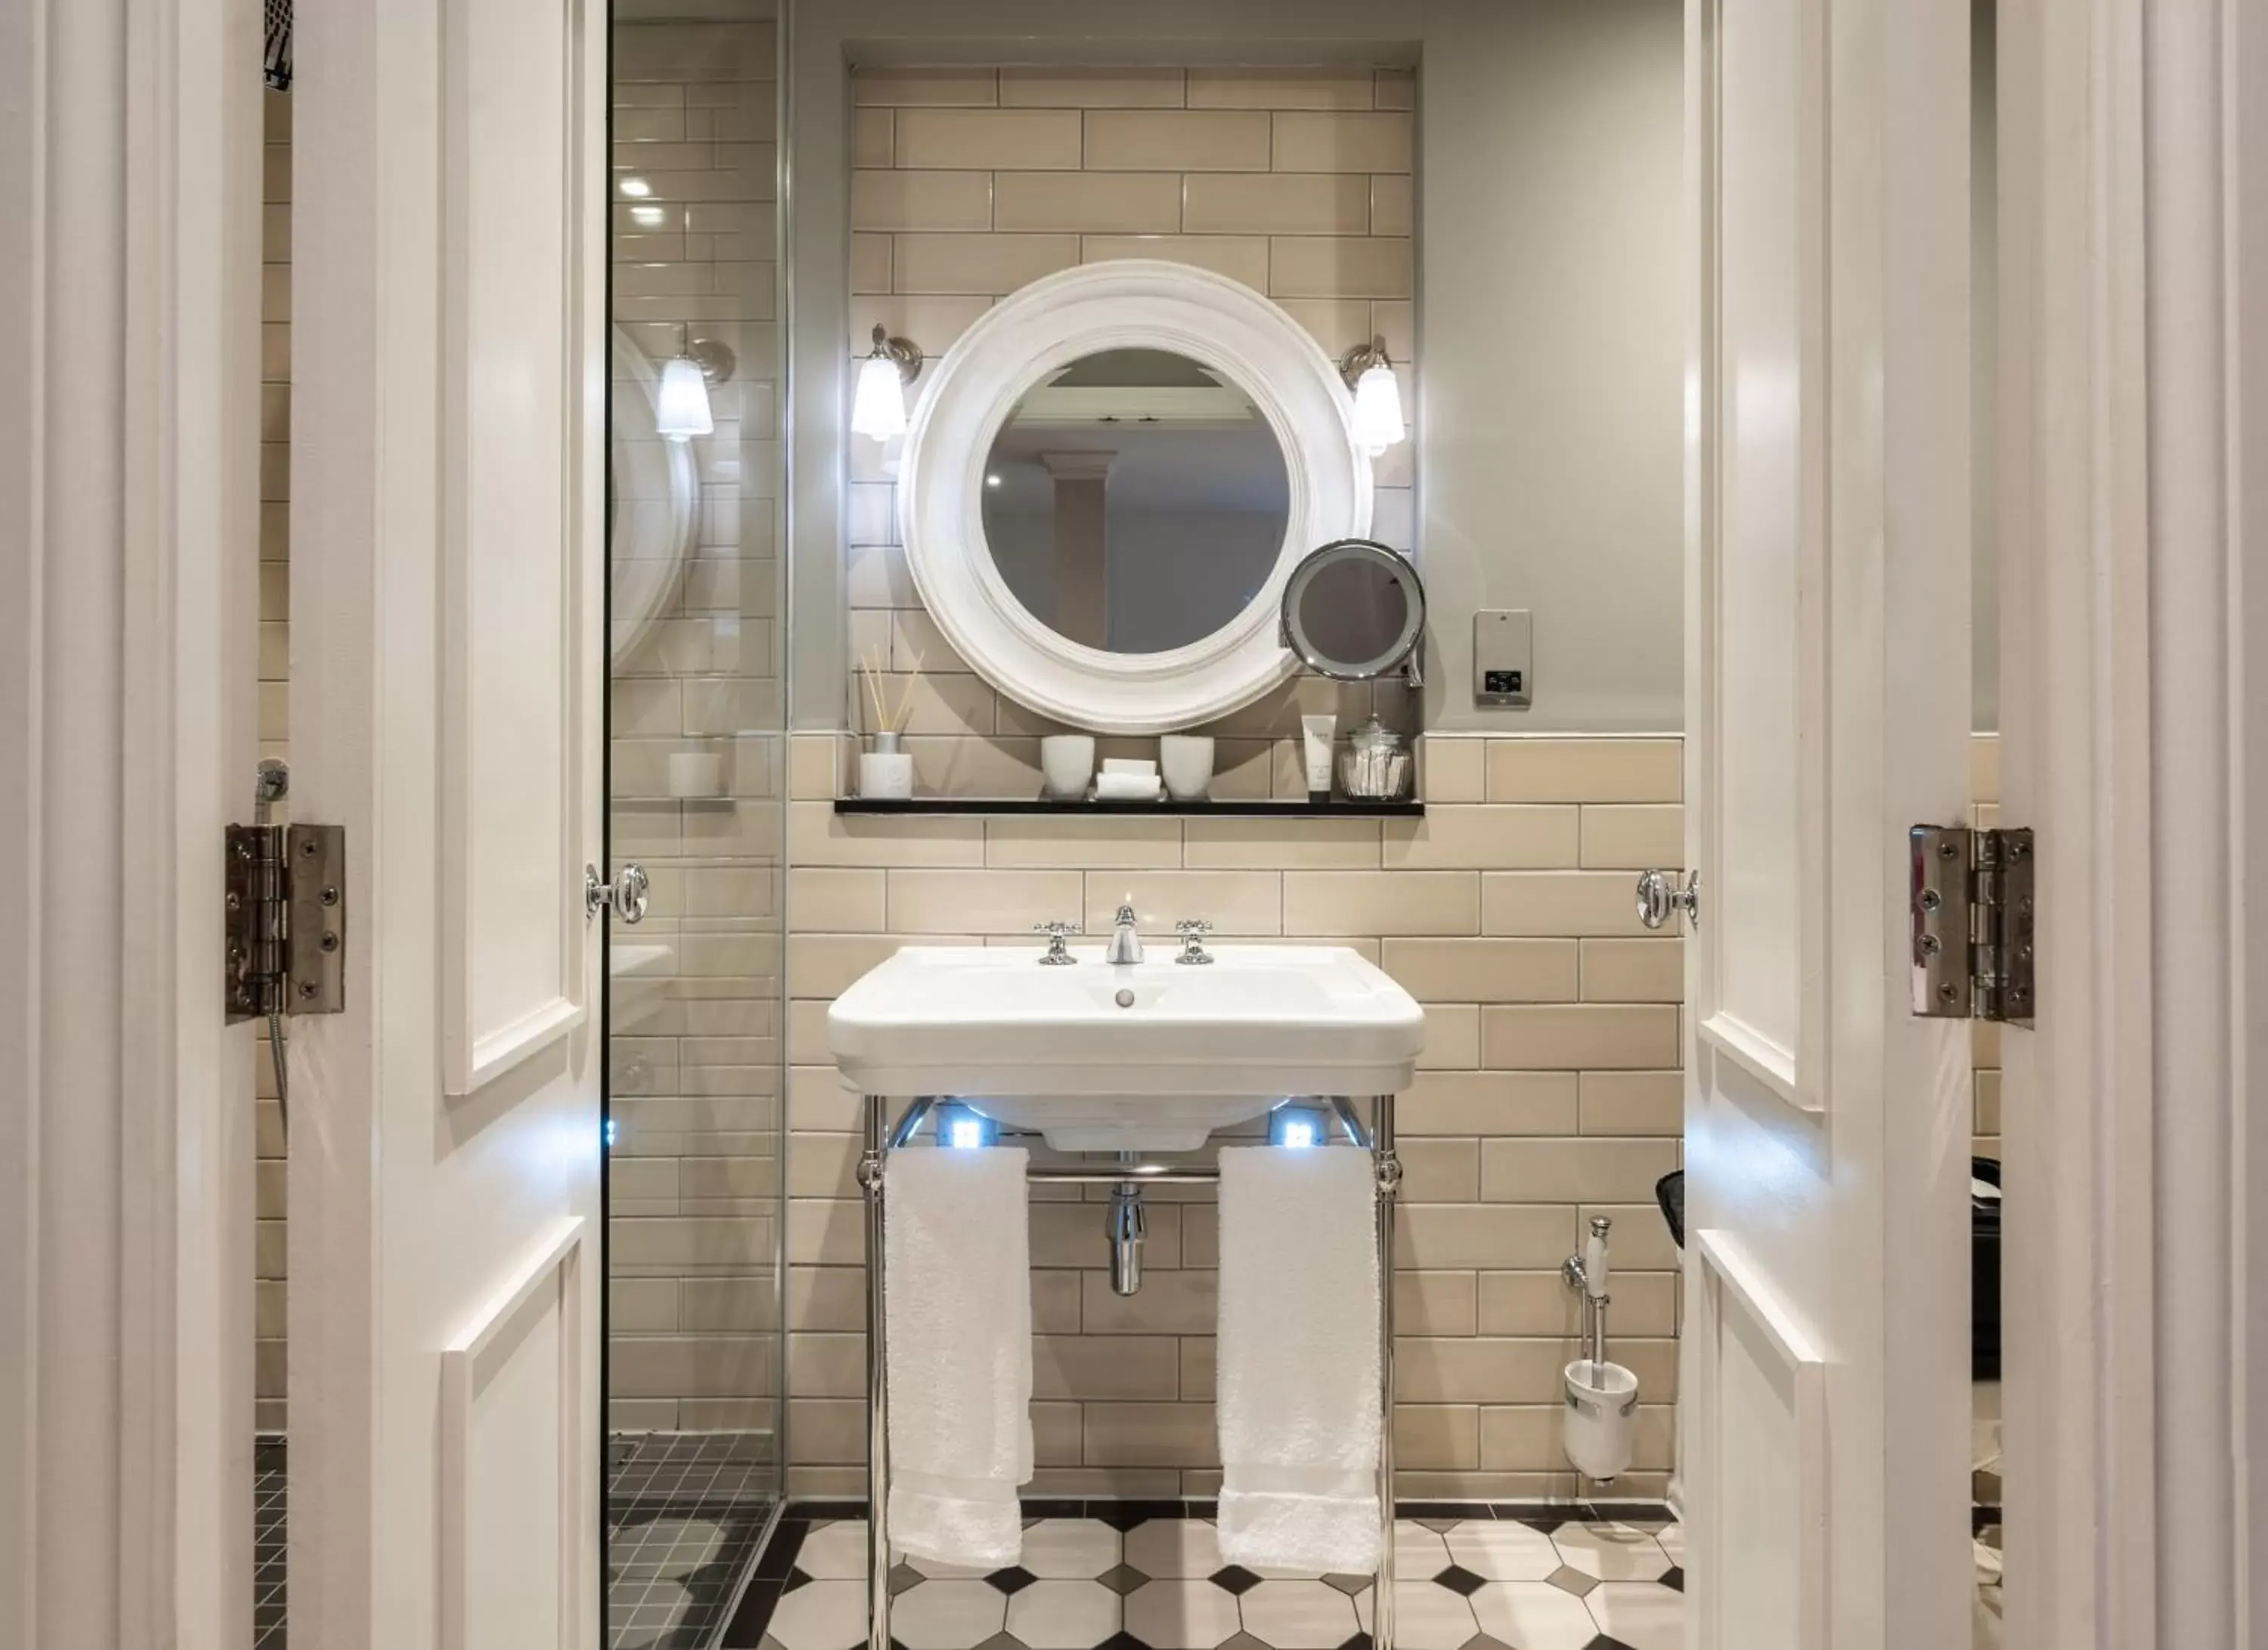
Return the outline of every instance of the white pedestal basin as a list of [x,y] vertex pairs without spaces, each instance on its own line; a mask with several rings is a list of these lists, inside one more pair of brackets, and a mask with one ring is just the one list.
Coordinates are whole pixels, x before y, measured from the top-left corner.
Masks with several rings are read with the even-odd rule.
[[1003,1122],[1040,1131],[1052,1146],[1064,1151],[1195,1149],[1213,1129],[1260,1115],[1287,1096],[1397,1094],[1410,1086],[1425,1034],[1423,1009],[1382,971],[1347,947],[1222,947],[1210,966],[1183,966],[1165,946],[1140,964],[1107,964],[1102,948],[1073,947],[1071,966],[1042,966],[1036,947],[908,947],[856,982],[828,1011],[829,1043],[845,1087],[865,1095],[957,1097]]

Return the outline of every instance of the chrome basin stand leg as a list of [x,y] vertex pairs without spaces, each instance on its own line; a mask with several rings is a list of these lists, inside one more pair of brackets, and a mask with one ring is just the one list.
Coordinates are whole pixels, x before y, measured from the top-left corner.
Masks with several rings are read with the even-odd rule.
[[889,1473],[886,1380],[887,1356],[885,1294],[881,1278],[885,1234],[883,1160],[887,1144],[887,1098],[870,1095],[865,1101],[865,1146],[857,1174],[865,1198],[865,1237],[867,1398],[869,1419],[867,1489],[869,1513],[869,1650],[890,1650],[890,1597],[887,1513]]
[[1377,1185],[1381,1431],[1378,1470],[1381,1549],[1373,1588],[1373,1650],[1393,1650],[1395,1640],[1395,1401],[1394,1275],[1395,1222],[1401,1171],[1395,1144],[1394,1095],[1382,1094],[1373,1099],[1372,1140]]

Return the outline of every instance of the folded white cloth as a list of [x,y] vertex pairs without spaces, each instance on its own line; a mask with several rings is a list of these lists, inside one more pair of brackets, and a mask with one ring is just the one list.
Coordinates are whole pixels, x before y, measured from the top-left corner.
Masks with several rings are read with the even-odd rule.
[[887,1319],[887,1399],[891,1475],[886,1527],[893,1545],[909,1555],[950,1564],[1004,1568],[1020,1558],[1022,1526],[1017,1491],[1033,1474],[1031,1411],[1033,1374],[1026,1150],[1002,1148],[910,1149],[890,1153],[886,1169],[884,1284]]
[[1101,800],[1154,800],[1160,793],[1160,780],[1154,772],[1146,775],[1104,772],[1095,779],[1096,798]]
[[1357,1575],[1377,1568],[1381,1545],[1378,1485],[1381,1378],[1374,1169],[1371,1153],[1351,1148],[1251,1147],[1220,1150],[1217,1404],[1223,1481],[1219,1501],[1219,1543],[1225,1559],[1246,1565]]

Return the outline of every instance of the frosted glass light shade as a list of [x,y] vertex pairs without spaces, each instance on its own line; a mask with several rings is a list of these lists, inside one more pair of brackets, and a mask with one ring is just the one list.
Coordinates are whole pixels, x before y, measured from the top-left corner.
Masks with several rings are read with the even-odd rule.
[[1374,457],[1405,439],[1407,433],[1396,379],[1389,365],[1373,365],[1363,372],[1355,385],[1353,420],[1355,439]]
[[856,386],[850,422],[852,432],[884,441],[904,434],[908,427],[902,373],[898,362],[886,355],[873,355],[863,359]]
[[656,432],[669,439],[681,441],[713,433],[714,423],[706,382],[699,362],[683,355],[669,361],[664,367],[655,400]]

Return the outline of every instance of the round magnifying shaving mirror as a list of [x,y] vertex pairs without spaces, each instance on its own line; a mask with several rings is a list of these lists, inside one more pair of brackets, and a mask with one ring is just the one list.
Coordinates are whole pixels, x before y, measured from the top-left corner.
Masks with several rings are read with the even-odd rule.
[[1129,347],[1086,354],[1038,382],[1020,401],[993,439],[985,466],[982,513],[986,545],[1001,578],[1025,610],[1065,640],[1115,654],[1160,654],[1201,641],[1245,612],[1275,569],[1288,524],[1291,482],[1280,441],[1250,396],[1223,372],[1167,350]]
[[1284,642],[1315,674],[1339,681],[1369,681],[1401,669],[1418,681],[1417,652],[1425,619],[1425,599],[1422,582],[1407,557],[1373,540],[1345,539],[1322,546],[1301,559],[1286,585],[1282,610]]
[[1368,532],[1373,497],[1370,460],[1353,438],[1352,401],[1333,359],[1297,320],[1254,289],[1199,268],[1129,259],[1083,266],[1035,281],[991,307],[923,373],[898,472],[898,524],[909,565],[929,615],[959,658],[1012,700],[1064,725],[1101,733],[1157,733],[1200,726],[1260,698],[1299,668],[1278,634],[1285,584],[1307,547]]

